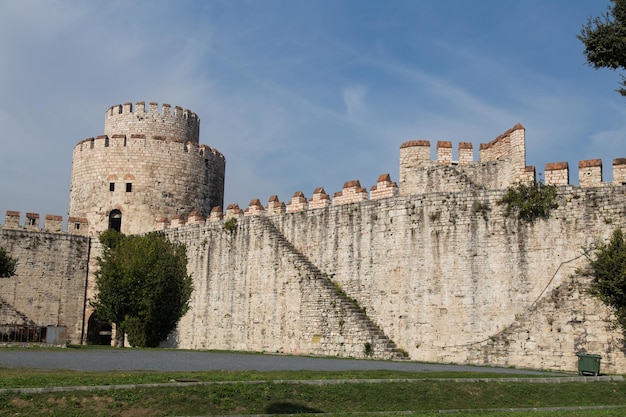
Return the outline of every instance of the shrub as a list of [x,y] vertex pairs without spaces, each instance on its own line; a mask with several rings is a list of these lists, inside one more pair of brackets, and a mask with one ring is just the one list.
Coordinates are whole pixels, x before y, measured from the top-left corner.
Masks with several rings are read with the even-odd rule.
[[626,242],[623,231],[619,228],[614,230],[609,242],[603,242],[599,243],[594,252],[588,255],[589,267],[582,275],[592,276],[591,286],[590,293],[599,299],[612,310],[615,316],[615,322],[621,329],[623,335],[626,339]]
[[225,221],[224,226],[225,230],[231,232],[235,230],[237,226],[237,218],[233,217]]
[[513,212],[517,212],[518,218],[523,221],[528,222],[533,222],[539,218],[548,218],[550,214],[551,210],[558,208],[558,204],[556,203],[557,189],[556,185],[546,185],[541,182],[534,182],[531,184],[519,183],[517,186],[508,188],[506,195],[497,203],[506,206],[505,211],[507,216],[511,215]]

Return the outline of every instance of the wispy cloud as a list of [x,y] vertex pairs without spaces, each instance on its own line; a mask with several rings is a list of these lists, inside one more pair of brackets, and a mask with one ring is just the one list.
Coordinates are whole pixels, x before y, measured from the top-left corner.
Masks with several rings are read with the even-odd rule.
[[[380,3],[295,0],[291,1],[131,2],[114,0],[85,2],[30,0],[15,2],[0,0],[0,140],[3,145],[0,209],[66,213],[72,148],[81,139],[103,133],[103,112],[111,105],[128,101],[161,101],[191,109],[202,118],[201,141],[223,152],[227,158],[226,203],[245,205],[253,198],[277,194],[285,201],[298,189],[308,194],[319,185],[334,193],[346,180],[359,179],[368,188],[383,171],[397,176],[398,145],[416,139],[487,142],[519,121],[527,127],[528,160],[540,168],[550,159],[601,157],[609,159],[623,155],[624,105],[614,92],[615,74],[590,73],[581,62],[574,35],[587,16],[605,10],[606,4],[577,4],[564,0],[555,5],[531,0],[522,7],[504,2],[496,7],[470,6],[464,1],[425,3],[399,0],[389,5]],[[532,21],[534,30],[522,30]]]
[[358,117],[366,110],[366,105],[365,101],[366,95],[367,90],[365,86],[361,85],[355,85],[357,86],[346,87],[343,91],[343,98],[345,105],[347,115],[351,118]]

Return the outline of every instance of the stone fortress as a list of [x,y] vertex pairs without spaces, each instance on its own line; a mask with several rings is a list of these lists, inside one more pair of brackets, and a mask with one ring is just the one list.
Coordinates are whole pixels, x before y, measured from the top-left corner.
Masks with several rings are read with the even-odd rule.
[[[157,103],[150,103],[147,112],[144,103],[137,103],[133,110],[131,103],[111,107],[105,114],[105,134],[97,137],[85,139],[74,147],[70,192],[69,214],[72,218],[84,220],[92,237],[113,226],[127,235],[155,229],[154,218],[172,219],[190,215],[189,207],[195,208],[201,216],[209,216],[211,208],[223,205],[225,158],[216,150],[199,143],[200,120],[196,114],[178,107],[171,109],[170,105],[164,103],[159,113]],[[132,216],[127,222],[126,215]]]
[[95,290],[93,277],[99,247],[97,234],[111,227],[128,234],[162,229],[170,239],[186,243],[194,288],[190,309],[163,346],[191,349],[219,349],[382,359],[408,357],[412,360],[576,371],[578,352],[602,354],[602,373],[626,372],[626,357],[619,330],[612,328],[608,308],[587,293],[588,280],[576,272],[585,266],[584,250],[600,239],[607,239],[616,227],[626,227],[626,159],[612,160],[612,182],[603,181],[602,160],[580,161],[578,185],[570,185],[567,162],[546,164],[545,183],[558,185],[557,207],[548,218],[524,223],[499,204],[509,187],[536,179],[535,168],[526,165],[524,126],[517,125],[488,143],[480,144],[476,162],[472,143],[460,142],[454,159],[452,142],[438,141],[432,161],[430,141],[409,141],[400,146],[399,185],[384,173],[368,191],[358,180],[349,181],[331,197],[321,186],[308,198],[299,190],[287,203],[272,195],[265,207],[255,198],[244,211],[236,203],[223,208],[225,157],[216,150],[199,143],[199,117],[177,106],[139,103],[113,106],[105,112],[105,134],[79,142],[74,149],[67,232],[62,231],[63,218],[46,214],[42,227],[39,214],[7,211],[5,224],[0,227],[0,245],[19,260],[16,276],[0,280],[0,324],[67,327],[71,343],[98,343],[99,326],[94,322],[89,302]]

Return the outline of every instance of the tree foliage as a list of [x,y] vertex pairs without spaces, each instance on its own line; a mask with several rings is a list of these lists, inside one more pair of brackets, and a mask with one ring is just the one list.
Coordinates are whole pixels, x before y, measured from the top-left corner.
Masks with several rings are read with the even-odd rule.
[[625,338],[626,338],[626,241],[622,230],[619,228],[614,230],[609,241],[599,243],[595,251],[588,256],[589,264],[589,269],[584,273],[592,277],[591,288],[591,293],[613,310],[617,323],[620,327]]
[[118,344],[123,345],[122,334],[127,333],[129,345],[143,347],[155,347],[168,336],[189,307],[188,303],[192,290],[192,279],[186,268],[187,262],[186,249],[183,244],[170,242],[163,233],[155,232],[144,235],[135,235],[127,236],[113,230],[109,230],[99,235],[103,248],[103,254],[98,259],[99,269],[96,273],[97,294],[93,303],[96,316],[100,320],[115,323],[118,336]]
[[[626,0],[611,0],[613,4],[604,14],[599,17],[592,18],[590,17],[577,37],[582,41],[585,47],[584,53],[589,64],[596,69],[601,68],[607,68],[612,70],[621,69],[626,69]],[[626,88],[621,88],[617,90],[621,95],[626,96]],[[621,85],[626,86],[626,78],[622,75],[622,80]]]
[[506,195],[497,203],[505,205],[505,213],[507,216],[516,211],[520,220],[528,222],[532,222],[538,218],[548,218],[550,214],[551,210],[558,208],[558,205],[556,201],[557,189],[555,185],[546,185],[541,182],[535,182],[531,184],[520,183],[516,186],[508,189]]
[[0,247],[0,278],[7,278],[15,275],[15,272],[17,264],[17,259],[13,258],[8,254],[4,248]]

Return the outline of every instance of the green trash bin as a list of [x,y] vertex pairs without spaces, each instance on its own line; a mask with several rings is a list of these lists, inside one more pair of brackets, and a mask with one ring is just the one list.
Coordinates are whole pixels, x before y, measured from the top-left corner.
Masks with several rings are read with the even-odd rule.
[[600,355],[590,354],[580,352],[577,353],[578,361],[578,373],[582,375],[590,374],[596,376],[600,374],[600,367],[601,357]]

